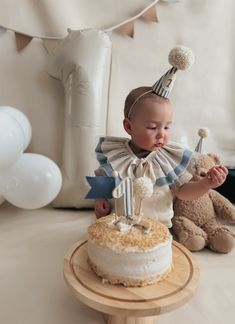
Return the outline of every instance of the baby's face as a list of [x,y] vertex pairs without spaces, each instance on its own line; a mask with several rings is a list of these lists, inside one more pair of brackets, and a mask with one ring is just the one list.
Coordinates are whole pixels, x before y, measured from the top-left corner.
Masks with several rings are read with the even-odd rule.
[[157,150],[167,144],[169,137],[169,132],[172,121],[172,110],[170,102],[166,101],[159,102],[151,98],[147,98],[137,103],[133,114],[130,119],[124,119],[124,127],[130,136],[134,145],[142,150],[153,151]]

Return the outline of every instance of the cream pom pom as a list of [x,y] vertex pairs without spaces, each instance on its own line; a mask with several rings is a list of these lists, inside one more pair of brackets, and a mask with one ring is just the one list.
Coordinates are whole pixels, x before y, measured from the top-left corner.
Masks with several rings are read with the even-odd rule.
[[205,138],[208,137],[208,136],[210,132],[210,130],[208,128],[204,127],[205,128],[201,128],[198,130],[198,134],[201,138]]
[[153,193],[153,186],[152,182],[149,178],[145,177],[138,177],[140,178],[136,178],[133,183],[134,188],[134,192],[137,197],[141,199],[143,199],[151,197]]
[[189,68],[194,62],[195,58],[194,59],[194,55],[191,49],[187,47],[181,45],[181,46],[174,47],[170,52],[168,58],[169,63],[174,67],[180,70],[185,70]]

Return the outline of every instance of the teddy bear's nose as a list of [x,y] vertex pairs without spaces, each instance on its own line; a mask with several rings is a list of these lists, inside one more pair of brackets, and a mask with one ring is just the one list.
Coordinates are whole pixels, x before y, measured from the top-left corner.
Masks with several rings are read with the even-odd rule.
[[204,171],[201,171],[199,175],[202,177],[206,177],[207,175],[208,174]]

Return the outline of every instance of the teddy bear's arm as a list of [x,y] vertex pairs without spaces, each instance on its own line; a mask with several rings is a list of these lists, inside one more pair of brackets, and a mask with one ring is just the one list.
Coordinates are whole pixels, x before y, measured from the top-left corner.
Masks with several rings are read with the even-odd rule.
[[210,190],[209,195],[213,203],[214,209],[216,213],[217,216],[228,221],[228,222],[235,223],[235,206],[226,198],[216,191],[214,190]]

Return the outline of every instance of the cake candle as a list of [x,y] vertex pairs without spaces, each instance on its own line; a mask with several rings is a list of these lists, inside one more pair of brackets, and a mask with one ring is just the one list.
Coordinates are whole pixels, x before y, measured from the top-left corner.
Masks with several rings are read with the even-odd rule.
[[133,186],[132,181],[129,177],[125,177],[120,183],[112,192],[113,198],[117,199],[123,197],[124,201],[124,216],[128,218],[133,218]]

